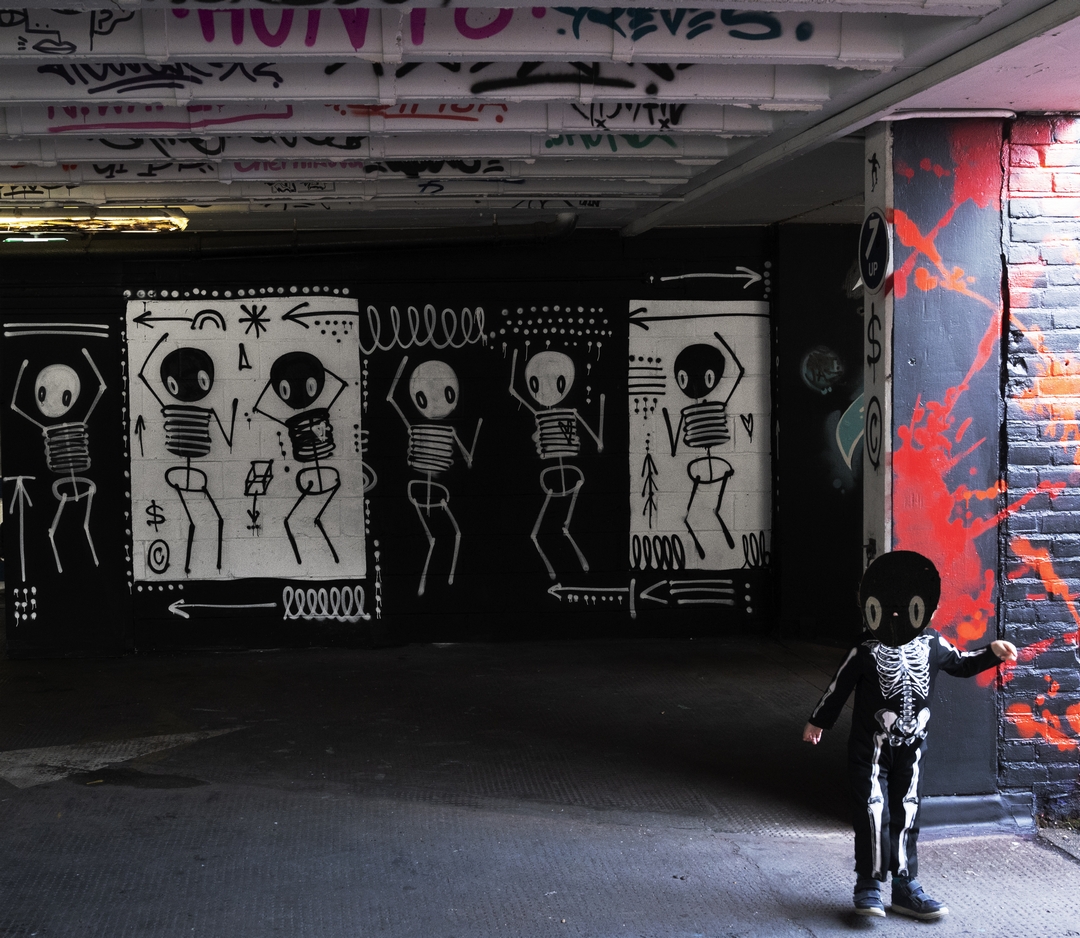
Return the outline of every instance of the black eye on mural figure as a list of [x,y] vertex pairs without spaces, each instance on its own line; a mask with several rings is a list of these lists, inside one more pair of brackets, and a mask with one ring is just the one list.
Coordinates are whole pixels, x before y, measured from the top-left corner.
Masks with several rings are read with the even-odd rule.
[[213,386],[214,376],[214,364],[208,353],[200,348],[182,347],[168,353],[161,362],[160,373],[162,383],[172,397],[184,403],[192,403],[204,399]]
[[273,390],[284,403],[294,410],[301,410],[311,405],[321,394],[325,385],[326,371],[320,360],[313,354],[301,351],[293,351],[285,354],[276,359],[271,368],[270,380]]
[[866,625],[875,638],[883,644],[896,647],[906,644],[917,636],[929,623],[940,599],[941,585],[940,576],[933,562],[915,551],[893,551],[879,556],[864,573],[860,587],[860,601]]
[[715,389],[724,375],[726,364],[726,360],[721,350],[712,345],[704,344],[694,344],[686,347],[679,352],[675,360],[674,369],[676,380],[681,390],[689,397],[695,399],[703,399],[710,395]]

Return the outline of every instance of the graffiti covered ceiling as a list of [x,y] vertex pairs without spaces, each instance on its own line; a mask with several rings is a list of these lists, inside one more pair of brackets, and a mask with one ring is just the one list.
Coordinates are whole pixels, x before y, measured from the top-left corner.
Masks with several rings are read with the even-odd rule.
[[726,4],[706,0],[614,8],[534,5],[511,0],[491,9],[430,0],[287,0],[74,2],[61,11],[34,1],[0,11],[0,205],[166,206],[188,212],[193,228],[315,226],[348,218],[357,224],[454,223],[500,212],[503,225],[544,214],[573,212],[584,225],[625,225],[660,205],[678,204],[707,173],[819,123],[1029,10],[1027,0],[846,0]]

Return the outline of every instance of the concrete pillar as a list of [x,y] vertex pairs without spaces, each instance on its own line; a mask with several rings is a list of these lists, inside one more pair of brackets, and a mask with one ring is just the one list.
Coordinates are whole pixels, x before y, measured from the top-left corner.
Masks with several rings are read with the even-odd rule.
[[[999,584],[998,520],[1005,503],[1000,466],[1002,293],[1001,260],[1002,123],[998,120],[906,120],[871,128],[866,141],[866,210],[878,209],[887,220],[892,250],[891,270],[876,292],[865,293],[865,542],[867,554],[894,549],[916,550],[933,560],[943,577],[942,597],[932,625],[963,649],[982,646],[998,636]],[[926,790],[931,794],[962,794],[992,791],[996,786],[996,717],[993,690],[982,683],[941,678],[934,706]],[[871,215],[859,249],[865,267]]]

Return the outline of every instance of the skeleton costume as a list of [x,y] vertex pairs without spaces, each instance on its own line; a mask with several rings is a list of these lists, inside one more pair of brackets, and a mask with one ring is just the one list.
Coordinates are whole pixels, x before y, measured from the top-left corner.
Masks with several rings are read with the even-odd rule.
[[897,551],[879,557],[865,575],[860,592],[867,629],[845,659],[811,715],[809,723],[823,729],[832,728],[853,689],[855,698],[849,742],[849,775],[853,798],[856,874],[861,878],[886,879],[886,873],[913,878],[917,875],[918,816],[922,766],[935,679],[939,671],[966,678],[995,666],[999,660],[989,646],[963,653],[934,630],[923,627],[933,613],[941,588],[932,564],[916,553]]

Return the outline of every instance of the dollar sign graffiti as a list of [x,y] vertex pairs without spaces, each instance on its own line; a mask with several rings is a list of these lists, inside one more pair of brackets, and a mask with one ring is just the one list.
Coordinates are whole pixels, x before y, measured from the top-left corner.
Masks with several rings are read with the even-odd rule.
[[866,359],[867,364],[872,367],[872,379],[876,384],[876,365],[882,357],[882,346],[876,335],[882,327],[882,322],[874,310],[875,306],[871,305],[871,316],[867,329],[867,341],[871,350]]
[[148,516],[147,525],[153,527],[156,533],[161,525],[166,521],[166,518],[157,504],[156,500],[152,500],[150,504],[146,509],[146,513]]

